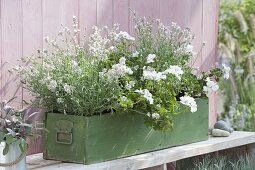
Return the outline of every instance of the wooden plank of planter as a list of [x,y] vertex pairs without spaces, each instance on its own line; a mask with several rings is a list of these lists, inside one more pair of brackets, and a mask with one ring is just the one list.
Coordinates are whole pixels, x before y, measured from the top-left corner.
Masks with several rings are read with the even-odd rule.
[[112,170],[127,169],[131,170],[147,168],[165,164],[166,163],[186,158],[200,155],[217,151],[255,143],[255,132],[247,132],[235,131],[228,137],[210,137],[209,140],[176,147],[166,149],[148,153],[124,158],[100,163],[88,165],[69,163],[63,163],[59,161],[43,160],[41,153],[29,156],[27,156],[27,168],[30,169],[47,170],[60,169],[83,170],[81,169],[92,170],[103,170],[108,169]]

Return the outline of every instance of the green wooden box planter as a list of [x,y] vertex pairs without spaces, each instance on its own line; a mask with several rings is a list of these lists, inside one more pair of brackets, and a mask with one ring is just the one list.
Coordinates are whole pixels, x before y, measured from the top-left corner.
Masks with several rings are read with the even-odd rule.
[[150,127],[145,126],[143,117],[139,115],[118,115],[120,114],[98,116],[86,117],[67,115],[52,113],[47,114],[45,123],[46,127],[49,131],[45,133],[44,137],[45,141],[44,158],[58,160],[88,164],[134,155],[180,145],[206,140],[208,139],[208,100],[204,99],[197,99],[198,111],[194,113],[181,113],[174,118],[174,128],[172,131],[164,132],[155,131]]

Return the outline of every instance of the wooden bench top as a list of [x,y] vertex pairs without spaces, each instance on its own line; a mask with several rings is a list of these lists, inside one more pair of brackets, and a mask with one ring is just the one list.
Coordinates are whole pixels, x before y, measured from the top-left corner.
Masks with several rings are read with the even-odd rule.
[[255,132],[247,132],[235,131],[228,137],[209,137],[209,140],[175,147],[143,154],[105,162],[89,165],[78,164],[72,163],[64,163],[59,161],[45,160],[42,157],[42,153],[27,156],[27,169],[48,170],[54,170],[58,169],[65,170],[63,169],[78,170],[133,170],[146,168],[164,164],[186,158],[200,155],[217,151],[236,147],[249,144],[255,143]]

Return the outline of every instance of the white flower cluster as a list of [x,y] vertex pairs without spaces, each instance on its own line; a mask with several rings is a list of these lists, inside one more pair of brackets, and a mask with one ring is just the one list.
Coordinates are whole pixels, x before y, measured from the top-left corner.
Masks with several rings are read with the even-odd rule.
[[117,64],[112,65],[112,68],[109,70],[103,75],[107,76],[110,79],[116,79],[120,77],[122,77],[126,74],[132,75],[133,73],[132,69],[127,66],[126,65],[125,63],[126,59],[125,57],[121,57],[119,60],[119,63]]
[[82,73],[81,72],[81,69],[79,67],[77,62],[73,60],[72,60],[71,64],[73,72],[74,72],[78,74]]
[[231,69],[230,67],[224,64],[222,64],[223,78],[225,79],[229,79],[230,74],[229,73]]
[[181,79],[181,75],[184,73],[182,69],[178,66],[170,66],[170,68],[164,71],[164,75],[165,74],[169,73],[175,75],[180,81]]
[[207,81],[206,86],[203,86],[203,91],[206,92],[216,92],[219,88],[218,84],[215,82],[213,80],[212,82],[208,76],[206,80]]
[[65,84],[64,87],[64,91],[69,94],[72,92],[73,88],[73,87],[67,84]]
[[134,87],[135,83],[135,81],[130,81],[130,82],[126,84],[125,88],[128,90],[129,90]]
[[121,38],[125,39],[129,41],[135,41],[135,38],[130,35],[126,32],[124,31],[120,31],[119,35],[118,33],[118,38],[120,38],[121,40]]
[[143,70],[143,79],[146,80],[153,80],[158,81],[162,79],[166,79],[166,75],[164,74],[162,73],[164,72],[156,72],[154,68],[148,67],[144,67]]
[[57,82],[55,80],[51,80],[47,86],[48,88],[51,92],[55,92],[57,86]]
[[154,62],[154,58],[157,56],[154,54],[149,54],[147,57],[147,63],[151,63]]
[[182,104],[187,106],[190,107],[190,111],[192,112],[196,112],[197,110],[197,106],[196,102],[194,98],[189,96],[182,96],[181,98],[180,96],[180,101]]
[[138,57],[139,53],[140,52],[135,51],[132,55],[133,58]]
[[107,46],[109,42],[109,39],[106,38],[101,36],[101,32],[102,30],[95,26],[93,28],[94,32],[89,38],[89,51],[92,56],[96,57],[100,60],[107,60],[108,58],[109,48],[108,50]]
[[156,72],[154,68],[148,67],[144,67],[143,70],[143,79],[146,80],[153,80],[158,81],[164,79],[162,80],[166,79],[166,75],[168,74],[172,74],[176,76],[178,80],[181,80],[181,75],[184,73],[182,69],[178,66],[170,66],[169,69],[168,69],[163,72]]
[[152,113],[152,115],[149,111],[147,114],[148,117],[152,117],[154,119],[159,119],[160,118],[160,114],[158,113]]
[[135,90],[136,93],[138,93],[142,94],[144,98],[148,100],[150,104],[153,104],[154,100],[153,101],[152,94],[148,91],[150,90],[145,89],[143,90],[139,89],[141,90]]

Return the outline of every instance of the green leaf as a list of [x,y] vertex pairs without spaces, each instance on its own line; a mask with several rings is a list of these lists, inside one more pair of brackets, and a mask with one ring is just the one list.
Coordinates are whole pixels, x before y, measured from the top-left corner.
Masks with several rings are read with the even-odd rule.
[[8,145],[6,142],[5,147],[3,151],[3,155],[6,155],[9,151],[9,143]]
[[20,140],[19,147],[22,153],[27,150],[27,145],[25,139],[21,138]]
[[3,141],[5,137],[5,133],[4,132],[0,132],[0,142],[2,142]]
[[16,142],[16,138],[11,135],[12,134],[7,134],[6,136],[5,134],[6,139],[6,143],[8,144],[12,144],[15,140]]

